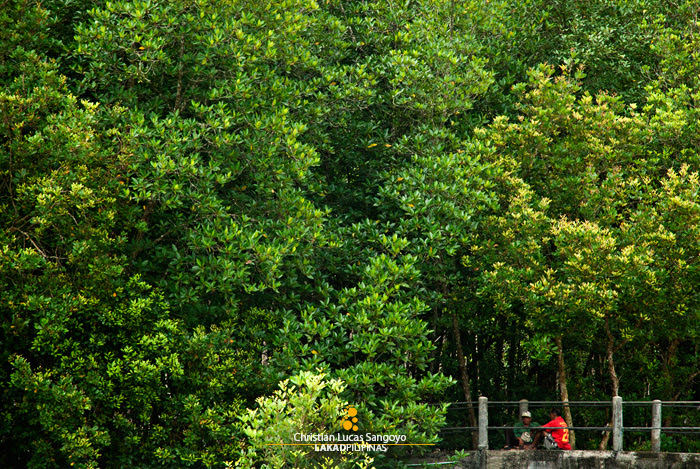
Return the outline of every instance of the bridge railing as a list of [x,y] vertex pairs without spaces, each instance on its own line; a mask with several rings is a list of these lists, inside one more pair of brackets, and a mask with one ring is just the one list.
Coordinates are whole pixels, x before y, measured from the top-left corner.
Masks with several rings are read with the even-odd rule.
[[[457,427],[445,428],[444,430],[458,430],[478,431],[478,446],[479,450],[488,449],[488,430],[503,430],[517,428],[506,426],[489,426],[488,416],[489,412],[489,406],[517,406],[519,410],[518,415],[529,410],[529,405],[560,407],[603,407],[612,406],[612,425],[603,427],[580,427],[576,426],[562,427],[570,430],[599,431],[612,432],[612,445],[613,451],[621,451],[623,447],[623,434],[624,430],[633,431],[651,431],[651,450],[658,453],[661,449],[661,438],[662,432],[673,433],[679,432],[700,433],[700,427],[694,426],[672,426],[662,427],[662,410],[663,406],[694,408],[700,410],[700,401],[663,401],[659,400],[647,401],[624,401],[618,396],[609,401],[530,401],[526,400],[514,401],[490,401],[485,397],[480,397],[478,401],[451,403],[456,404],[478,407],[478,427]],[[651,406],[651,427],[630,426],[625,427],[623,423],[623,405],[636,407],[645,406]]]

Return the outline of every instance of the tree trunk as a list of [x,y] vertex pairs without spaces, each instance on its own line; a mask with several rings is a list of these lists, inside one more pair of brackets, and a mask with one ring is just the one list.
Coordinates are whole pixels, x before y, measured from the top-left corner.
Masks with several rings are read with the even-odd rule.
[[[626,344],[629,339],[624,339],[616,348],[614,345],[614,339],[610,327],[610,318],[606,314],[605,321],[605,329],[607,338],[606,357],[608,371],[611,381],[613,397],[619,396],[619,378],[616,373],[614,362],[614,353]],[[598,450],[606,450],[611,433],[606,431],[599,446]],[[611,419],[609,426],[612,427],[612,421]],[[638,322],[637,327],[640,326]]]
[[[608,442],[612,432],[606,431],[599,445],[598,449],[599,451],[603,451],[607,449]],[[611,419],[607,426],[611,428],[612,428],[612,421]]]
[[606,315],[605,322],[605,327],[608,340],[607,343],[607,352],[606,356],[608,365],[608,370],[610,375],[612,386],[613,393],[613,397],[619,396],[619,379],[616,374],[613,357],[614,349],[614,339],[610,330],[609,323],[609,319]]
[[[497,340],[495,346],[494,354],[499,357],[499,367],[504,367],[505,350],[504,349],[504,341],[501,335]],[[504,387],[502,386],[501,381],[503,378],[503,373],[496,373],[494,380],[494,385],[495,389],[503,390]]]
[[662,355],[663,359],[662,369],[664,377],[666,378],[666,399],[673,400],[674,378],[671,371],[676,354],[681,340],[675,337],[668,346],[667,352],[665,356]]
[[[467,405],[469,421],[469,426],[473,427],[477,427],[478,425],[475,412],[471,402],[471,394],[465,358],[461,342],[461,336],[457,316],[454,312],[452,316],[453,329],[454,333],[459,363],[462,385]],[[478,450],[478,434],[476,431],[472,431],[472,446],[474,450]]]
[[[568,404],[569,399],[566,381],[566,374],[562,341],[562,337],[558,335],[555,339],[558,353],[558,368],[559,384],[561,401]],[[573,426],[571,413],[569,405],[565,405],[563,408],[563,416],[566,422],[567,426],[571,427]],[[575,449],[575,435],[573,430],[569,430],[569,442],[572,448]]]
[[439,330],[438,325],[438,316],[437,307],[433,307],[432,326],[432,337],[431,342],[435,345],[433,349],[430,353],[429,371],[433,374],[437,372],[438,360],[436,359],[441,353],[440,347],[438,347],[437,343],[440,338]]
[[504,396],[507,401],[510,397],[513,389],[516,376],[516,372],[520,369],[517,365],[519,362],[516,349],[519,337],[519,334],[512,332],[510,336],[509,348],[507,362],[508,369],[507,388],[507,394]]

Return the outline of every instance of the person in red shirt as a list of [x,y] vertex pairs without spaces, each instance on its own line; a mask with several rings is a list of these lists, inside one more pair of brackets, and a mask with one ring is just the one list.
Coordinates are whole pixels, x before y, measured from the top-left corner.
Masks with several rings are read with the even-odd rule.
[[550,422],[542,426],[540,431],[535,433],[532,444],[526,446],[526,449],[536,449],[541,440],[545,437],[545,433],[551,433],[551,436],[559,449],[566,450],[572,450],[571,446],[569,442],[569,431],[566,423],[561,416],[561,411],[557,408],[555,408],[550,411]]

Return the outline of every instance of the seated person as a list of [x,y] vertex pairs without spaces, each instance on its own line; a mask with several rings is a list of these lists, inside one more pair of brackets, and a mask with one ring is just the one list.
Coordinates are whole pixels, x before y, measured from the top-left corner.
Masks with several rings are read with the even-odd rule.
[[[532,444],[526,445],[525,449],[535,450],[540,442],[545,438],[545,447],[548,449],[555,449],[572,450],[571,446],[569,442],[569,431],[566,423],[561,416],[561,411],[557,408],[553,408],[550,412],[550,422],[542,426],[534,435]],[[553,439],[552,443],[547,441]]]
[[511,430],[506,430],[506,445],[505,449],[522,448],[527,444],[532,443],[533,439],[533,433],[530,429],[541,426],[537,423],[532,421],[532,417],[531,413],[526,411],[522,413],[521,420],[514,425],[515,429]]

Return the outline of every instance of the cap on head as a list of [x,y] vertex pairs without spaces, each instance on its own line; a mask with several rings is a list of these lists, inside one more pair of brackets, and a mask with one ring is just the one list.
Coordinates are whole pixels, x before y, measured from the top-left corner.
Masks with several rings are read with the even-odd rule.
[[528,411],[524,412],[521,415],[522,418],[532,418],[532,416],[530,412]]

